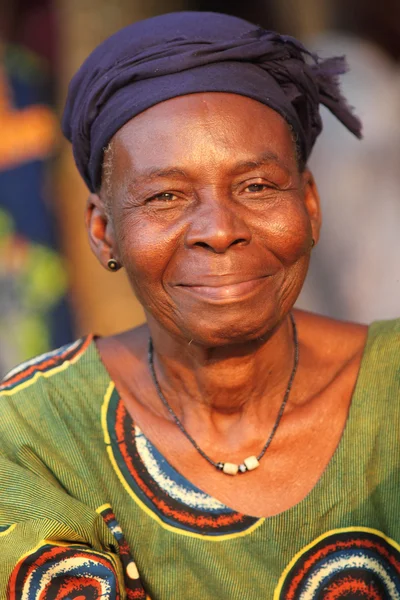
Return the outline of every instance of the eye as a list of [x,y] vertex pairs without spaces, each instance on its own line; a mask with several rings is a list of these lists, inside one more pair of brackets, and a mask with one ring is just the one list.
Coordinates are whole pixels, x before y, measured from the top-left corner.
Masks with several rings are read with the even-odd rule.
[[170,202],[176,198],[175,194],[168,192],[164,192],[159,194],[158,194],[148,199],[150,200],[147,201],[160,201],[166,203]]
[[245,188],[249,191],[252,192],[257,192],[261,191],[266,187],[264,184],[260,184],[254,183],[255,184],[251,184]]
[[245,192],[255,193],[265,191],[263,190],[270,189],[275,189],[274,186],[266,184],[267,183],[252,183],[245,188]]

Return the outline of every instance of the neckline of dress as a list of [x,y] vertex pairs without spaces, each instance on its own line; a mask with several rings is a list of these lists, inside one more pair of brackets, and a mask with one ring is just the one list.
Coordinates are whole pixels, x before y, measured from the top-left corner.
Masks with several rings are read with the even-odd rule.
[[[335,505],[344,494],[348,498],[351,493],[351,488],[348,481],[340,481],[341,485],[335,486],[327,485],[329,480],[335,480],[334,474],[337,470],[342,458],[346,455],[346,447],[352,436],[352,429],[355,421],[354,414],[357,410],[363,382],[366,376],[369,350],[376,336],[373,327],[369,326],[362,357],[353,393],[349,405],[347,419],[338,443],[328,463],[315,484],[305,496],[297,503],[285,510],[267,517],[260,517],[239,512],[209,494],[194,484],[176,468],[165,457],[156,444],[145,435],[141,429],[141,433],[168,465],[178,478],[187,481],[188,485],[197,490],[211,501],[218,503],[232,513],[241,514],[246,518],[254,519],[258,522],[266,521],[271,523],[292,517],[299,518],[306,513],[308,507],[321,491],[326,500],[325,504]],[[125,408],[133,428],[137,427],[135,420],[126,407],[122,397],[115,383],[111,377],[98,349],[95,340],[97,336],[93,335],[89,348],[93,347],[104,374]],[[190,505],[186,506],[190,511]]]

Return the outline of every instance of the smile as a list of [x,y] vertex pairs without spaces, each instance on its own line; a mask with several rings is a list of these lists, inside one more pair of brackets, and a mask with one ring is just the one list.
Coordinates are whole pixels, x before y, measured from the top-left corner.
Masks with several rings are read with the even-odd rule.
[[242,300],[263,287],[270,278],[270,275],[246,281],[228,284],[210,285],[197,284],[193,285],[182,285],[176,286],[185,291],[211,301],[224,302],[231,300]]

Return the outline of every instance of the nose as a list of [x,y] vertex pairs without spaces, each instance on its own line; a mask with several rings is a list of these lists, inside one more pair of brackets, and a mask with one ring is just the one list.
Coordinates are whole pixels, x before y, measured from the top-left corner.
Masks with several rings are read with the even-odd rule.
[[194,215],[189,228],[187,229],[185,242],[187,247],[201,247],[216,253],[224,253],[231,247],[235,245],[247,245],[251,239],[251,233],[243,217],[240,213],[240,208],[228,202],[223,202],[216,199],[200,207]]

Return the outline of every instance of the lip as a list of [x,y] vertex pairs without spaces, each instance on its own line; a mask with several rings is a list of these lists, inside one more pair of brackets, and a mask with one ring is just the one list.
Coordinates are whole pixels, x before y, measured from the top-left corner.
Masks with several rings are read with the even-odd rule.
[[237,300],[242,300],[252,293],[256,291],[266,283],[270,278],[270,276],[265,276],[245,281],[233,283],[219,283],[218,285],[200,284],[191,285],[181,284],[177,287],[185,291],[194,295],[199,296],[210,301],[223,302]]

